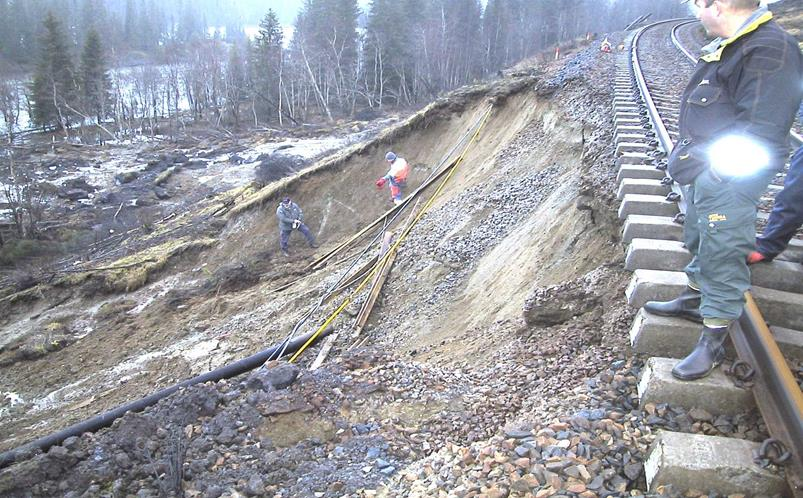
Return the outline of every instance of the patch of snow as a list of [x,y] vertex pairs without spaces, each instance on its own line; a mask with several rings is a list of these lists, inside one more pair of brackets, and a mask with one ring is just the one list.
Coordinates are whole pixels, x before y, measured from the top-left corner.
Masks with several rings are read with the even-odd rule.
[[19,404],[24,404],[24,399],[17,394],[13,392],[4,392],[3,395],[5,400],[7,400],[11,407],[15,406]]
[[117,378],[120,378],[124,372],[125,373],[135,370],[142,370],[143,365],[156,358],[160,358],[165,356],[165,351],[157,351],[155,352],[150,352],[144,353],[136,357],[119,364],[112,368],[110,373]]
[[[145,287],[137,293],[137,298],[142,300],[137,306],[127,312],[130,316],[139,314],[159,297],[163,297],[171,290],[177,287],[183,277],[180,274],[167,277]],[[198,282],[197,280],[192,280],[186,283],[190,286]]]
[[209,356],[211,352],[217,349],[219,345],[219,341],[216,338],[198,343],[191,347],[187,350],[182,352],[181,355],[186,359],[190,361],[201,359]]
[[83,384],[90,379],[90,377],[86,377],[80,380],[62,387],[49,393],[44,397],[33,401],[33,407],[30,412],[35,412],[45,410],[59,406],[82,395],[82,390],[77,389]]

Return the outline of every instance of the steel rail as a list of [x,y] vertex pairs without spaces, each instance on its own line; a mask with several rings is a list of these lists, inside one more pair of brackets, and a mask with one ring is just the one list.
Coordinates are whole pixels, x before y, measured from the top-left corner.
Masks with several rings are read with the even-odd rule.
[[690,21],[678,23],[676,26],[674,26],[671,32],[671,37],[673,44],[691,60],[691,61],[696,62],[696,57],[689,51],[683,45],[680,41],[677,35],[678,28],[691,24],[699,21],[693,20],[688,20]]
[[[740,359],[755,369],[752,392],[771,436],[782,443],[784,449],[789,452],[785,465],[785,475],[793,495],[798,498],[803,497],[803,395],[750,291],[745,293],[746,303],[742,316],[730,328],[730,336]],[[633,39],[633,66],[640,90],[649,110],[653,100],[650,95],[637,58],[637,41],[643,31],[662,23],[655,23],[641,29]],[[675,34],[678,26],[689,24],[685,22],[672,29],[673,43],[692,60],[697,61],[681,45]],[[656,111],[649,114],[654,123],[662,120]],[[660,126],[655,126],[656,130],[666,130],[662,122]],[[801,141],[798,135],[791,133],[793,140]],[[681,212],[685,213],[685,206],[681,206]]]
[[[638,56],[638,41],[642,35],[646,30],[665,23],[678,22],[678,18],[670,20],[660,21],[641,28],[635,34],[632,42],[630,63],[638,87],[648,113],[649,118],[655,131],[656,137],[659,141],[664,153],[668,157],[674,148],[674,144],[664,122],[650,93]],[[678,203],[679,207],[681,213],[685,214],[686,208],[685,196],[678,184],[673,182],[671,185],[672,191],[680,196]]]

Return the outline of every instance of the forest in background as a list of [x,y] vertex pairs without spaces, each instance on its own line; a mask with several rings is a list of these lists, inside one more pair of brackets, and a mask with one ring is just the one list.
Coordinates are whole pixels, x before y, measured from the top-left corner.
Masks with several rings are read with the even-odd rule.
[[157,133],[203,120],[214,126],[265,126],[295,124],[320,118],[367,117],[386,106],[408,106],[430,101],[440,93],[483,78],[543,50],[587,34],[620,30],[641,14],[652,13],[652,19],[685,15],[685,9],[675,0],[488,0],[486,6],[479,0],[372,0],[364,13],[356,0],[304,0],[290,31],[280,19],[289,15],[269,8],[262,16],[255,37],[245,36],[255,8],[274,2],[227,0],[0,0],[0,115],[10,141],[24,114],[39,129],[66,130],[89,123],[99,125],[108,139],[134,133]]

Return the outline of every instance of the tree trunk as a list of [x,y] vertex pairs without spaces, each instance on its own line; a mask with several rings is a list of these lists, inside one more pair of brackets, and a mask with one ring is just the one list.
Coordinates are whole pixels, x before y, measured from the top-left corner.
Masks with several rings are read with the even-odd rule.
[[329,108],[319,87],[316,80],[313,72],[311,68],[303,47],[303,43],[300,43],[302,57],[305,63],[312,84],[320,102],[330,122],[334,121]]

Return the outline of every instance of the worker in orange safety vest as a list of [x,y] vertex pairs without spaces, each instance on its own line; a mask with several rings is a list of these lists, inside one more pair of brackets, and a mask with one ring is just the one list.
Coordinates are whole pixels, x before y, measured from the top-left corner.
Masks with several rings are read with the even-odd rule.
[[388,173],[384,176],[376,181],[376,186],[380,189],[384,188],[385,184],[389,182],[390,188],[391,199],[395,205],[402,204],[402,189],[406,187],[406,181],[410,171],[410,167],[407,161],[403,157],[399,157],[392,151],[386,154],[385,158],[390,166]]

